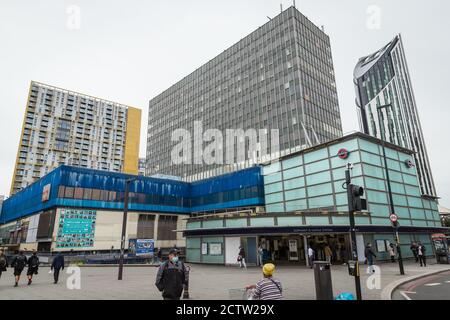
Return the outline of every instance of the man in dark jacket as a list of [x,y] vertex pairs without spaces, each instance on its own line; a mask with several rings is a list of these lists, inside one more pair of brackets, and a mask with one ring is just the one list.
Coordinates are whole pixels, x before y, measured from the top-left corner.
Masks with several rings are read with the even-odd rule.
[[176,249],[171,249],[169,253],[168,260],[162,263],[159,268],[158,271],[155,284],[158,289],[162,294],[164,300],[180,300],[183,290],[184,284],[185,286],[189,282],[187,269],[182,261],[179,261],[178,252]]
[[372,267],[373,265],[373,261],[374,257],[376,257],[375,253],[373,252],[371,243],[367,243],[365,250],[365,256],[368,262],[369,268],[371,272],[375,272]]
[[58,282],[60,270],[64,270],[64,258],[60,252],[58,252],[52,262],[51,269],[53,271],[54,279],[54,284],[57,284]]
[[27,264],[27,259],[22,250],[13,258],[13,260],[10,266],[14,268],[15,284],[14,287],[17,287],[20,279],[21,274],[23,270]]
[[419,262],[418,253],[418,247],[416,242],[412,242],[412,245],[411,243],[410,249],[412,252],[416,262]]
[[27,272],[28,280],[28,285],[31,285],[32,281],[33,275],[38,274],[39,260],[39,259],[37,256],[36,251],[33,251],[32,255],[28,260],[28,268]]
[[426,264],[426,247],[420,242],[418,242],[417,250],[418,252],[418,259],[420,263],[420,267],[424,266],[424,267],[428,266]]
[[7,258],[3,251],[4,250],[0,250],[0,277],[1,279],[2,272],[6,272],[7,271],[8,263]]

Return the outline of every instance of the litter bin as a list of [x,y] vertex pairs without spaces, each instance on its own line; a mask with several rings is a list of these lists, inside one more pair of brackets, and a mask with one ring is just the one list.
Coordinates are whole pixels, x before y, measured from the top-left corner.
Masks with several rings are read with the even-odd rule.
[[333,294],[331,274],[331,265],[329,262],[319,261],[314,261],[314,273],[316,292],[316,300],[334,300]]

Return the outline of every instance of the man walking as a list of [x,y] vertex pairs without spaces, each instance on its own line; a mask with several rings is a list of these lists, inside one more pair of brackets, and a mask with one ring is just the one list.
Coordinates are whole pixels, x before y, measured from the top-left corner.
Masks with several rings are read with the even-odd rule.
[[326,259],[327,262],[331,264],[332,260],[333,253],[329,245],[327,243],[324,248],[324,252]]
[[426,264],[426,247],[420,242],[418,242],[418,248],[417,246],[418,254],[418,259],[420,263],[420,267],[424,266],[424,267],[428,266]]
[[184,286],[188,284],[189,279],[189,274],[183,262],[179,261],[178,252],[176,249],[171,249],[169,253],[168,260],[162,263],[158,270],[155,284],[159,291],[162,292],[162,296],[164,300],[180,300],[183,290]]
[[239,263],[241,269],[243,266],[246,270],[247,268],[245,258],[245,250],[243,246],[240,246],[239,249],[238,257],[237,259]]
[[313,268],[315,253],[313,249],[311,243],[308,248],[308,259],[309,265],[311,269]]
[[411,250],[415,259],[416,263],[419,262],[418,253],[418,247],[416,242],[412,242],[411,247],[410,245],[410,250]]
[[15,284],[14,287],[17,287],[20,279],[21,274],[23,270],[27,264],[27,259],[22,250],[13,258],[11,265],[14,269]]
[[7,258],[3,251],[4,250],[0,250],[0,277],[1,279],[2,272],[6,272],[7,271],[8,263]]
[[35,250],[34,250],[31,257],[28,260],[28,268],[27,272],[28,280],[28,285],[31,285],[33,277],[33,275],[38,274],[39,262],[39,258],[38,258]]
[[64,270],[64,258],[60,252],[58,252],[52,262],[51,269],[53,271],[54,279],[54,284],[56,284],[58,283],[60,270]]
[[391,243],[390,242],[388,250],[391,260],[392,263],[396,262],[395,261],[395,257],[396,255],[394,245],[395,244]]
[[367,243],[365,250],[365,256],[368,262],[370,272],[375,272],[375,270],[373,270],[373,262],[374,256],[376,259],[376,256],[372,249],[372,247],[371,243]]

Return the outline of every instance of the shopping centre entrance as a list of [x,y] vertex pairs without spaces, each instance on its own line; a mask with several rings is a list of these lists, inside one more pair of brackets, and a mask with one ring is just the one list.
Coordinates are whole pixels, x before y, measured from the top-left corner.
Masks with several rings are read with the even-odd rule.
[[294,235],[258,236],[259,247],[262,248],[263,261],[271,261],[277,264],[295,264],[306,265],[307,246],[311,246],[314,250],[315,254],[315,260],[320,261],[327,261],[325,252],[327,245],[331,251],[331,260],[332,264],[343,264],[349,260],[350,252],[350,240],[348,234],[313,234],[309,235]]
[[280,235],[276,236],[259,236],[259,244],[262,250],[263,261],[272,261],[278,264],[305,264],[305,256],[304,237],[299,235]]

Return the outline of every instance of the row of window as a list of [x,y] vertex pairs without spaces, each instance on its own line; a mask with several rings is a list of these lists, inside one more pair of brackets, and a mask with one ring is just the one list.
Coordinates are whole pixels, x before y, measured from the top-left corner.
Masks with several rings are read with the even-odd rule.
[[[243,199],[258,198],[264,197],[262,188],[256,186],[221,192],[190,198],[178,196],[151,194],[129,192],[129,203],[160,205],[182,207],[194,207],[218,203],[243,200]],[[58,198],[86,200],[92,200],[110,202],[123,202],[125,194],[122,192],[105,190],[88,188],[61,186],[59,186],[58,193]]]

